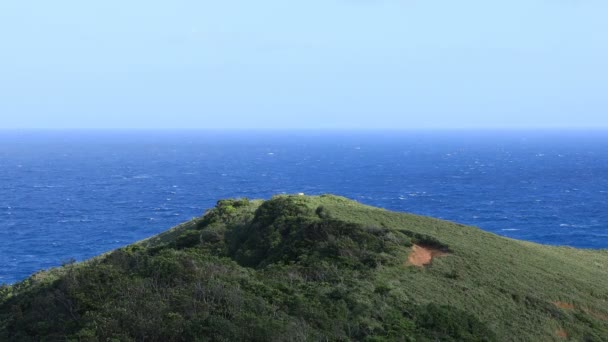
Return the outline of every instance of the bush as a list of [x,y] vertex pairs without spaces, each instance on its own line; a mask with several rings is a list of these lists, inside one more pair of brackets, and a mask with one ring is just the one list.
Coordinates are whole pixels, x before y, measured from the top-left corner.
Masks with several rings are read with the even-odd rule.
[[181,249],[186,248],[193,247],[197,245],[201,242],[201,232],[200,232],[196,230],[192,231],[187,231],[178,236],[175,240],[175,244],[176,248]]

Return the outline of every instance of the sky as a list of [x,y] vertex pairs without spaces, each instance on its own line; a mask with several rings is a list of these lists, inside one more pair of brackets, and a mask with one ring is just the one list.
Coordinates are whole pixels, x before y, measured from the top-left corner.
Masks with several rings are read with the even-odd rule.
[[483,128],[608,128],[608,0],[512,0],[506,1],[402,0],[174,0],[170,1],[140,0],[69,1],[65,0],[8,0],[0,2],[0,129],[127,129],[422,129]]

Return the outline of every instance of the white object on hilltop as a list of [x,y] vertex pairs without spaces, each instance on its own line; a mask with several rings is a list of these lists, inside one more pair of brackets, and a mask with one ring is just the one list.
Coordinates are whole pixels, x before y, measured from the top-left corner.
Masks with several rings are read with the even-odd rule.
[[297,194],[299,195],[297,196],[304,196],[305,194],[301,192]]

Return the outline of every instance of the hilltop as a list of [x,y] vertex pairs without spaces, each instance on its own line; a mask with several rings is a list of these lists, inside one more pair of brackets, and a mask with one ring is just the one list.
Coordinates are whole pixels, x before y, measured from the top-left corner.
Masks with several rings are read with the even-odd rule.
[[17,285],[0,287],[0,341],[7,341],[312,341],[434,341],[575,340],[608,341],[608,252],[548,246],[505,238],[471,227],[445,221],[366,206],[342,197],[327,195],[315,197],[285,195],[266,200],[222,200],[204,215],[151,238],[105,254],[82,263],[69,263],[61,267],[37,273]]

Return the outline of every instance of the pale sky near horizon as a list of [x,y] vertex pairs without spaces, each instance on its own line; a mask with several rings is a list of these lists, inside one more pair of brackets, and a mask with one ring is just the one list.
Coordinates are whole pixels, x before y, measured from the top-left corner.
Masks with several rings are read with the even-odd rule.
[[608,1],[600,0],[431,1],[427,0],[273,0],[171,1],[137,0],[123,1],[9,0],[0,2],[0,129],[27,128],[96,128],[309,129],[524,128],[539,127],[608,128]]

